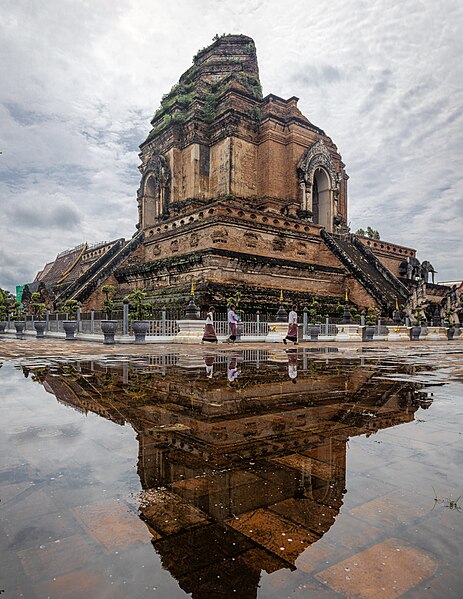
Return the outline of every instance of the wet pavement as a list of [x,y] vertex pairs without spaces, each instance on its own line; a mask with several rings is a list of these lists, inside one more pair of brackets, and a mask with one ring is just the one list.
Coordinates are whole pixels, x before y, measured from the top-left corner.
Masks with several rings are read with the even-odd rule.
[[0,341],[0,597],[63,598],[176,597],[266,599],[318,597],[387,598],[460,597],[463,584],[460,547],[463,529],[463,342],[351,345],[305,344],[296,348],[259,344],[232,347],[144,346],[105,347],[87,343]]

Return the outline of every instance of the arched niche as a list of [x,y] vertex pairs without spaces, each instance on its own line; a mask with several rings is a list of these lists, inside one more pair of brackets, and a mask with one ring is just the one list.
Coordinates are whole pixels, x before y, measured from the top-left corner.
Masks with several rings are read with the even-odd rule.
[[170,183],[171,178],[169,166],[165,157],[154,152],[150,159],[144,168],[140,187],[138,191],[139,217],[139,225],[143,229],[151,227],[169,215]]
[[314,170],[311,192],[312,192],[312,220],[315,224],[319,224],[329,231],[331,230],[333,217],[332,213],[331,186],[329,177],[326,171],[323,168],[319,167]]
[[323,140],[319,140],[308,149],[299,162],[297,169],[299,186],[301,191],[300,196],[301,207],[299,213],[303,217],[313,222],[321,225],[331,233],[334,229],[334,223],[337,219],[337,208],[340,190],[340,183],[343,175],[337,171],[329,150]]

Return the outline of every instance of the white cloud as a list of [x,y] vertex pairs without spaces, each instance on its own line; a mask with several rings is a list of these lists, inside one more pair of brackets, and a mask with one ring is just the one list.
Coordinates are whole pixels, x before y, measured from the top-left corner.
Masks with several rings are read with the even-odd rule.
[[431,4],[417,0],[401,3],[334,0],[330,2],[303,1],[183,0],[168,4],[159,0],[77,2],[54,0],[44,3],[11,0],[2,3],[0,45],[3,66],[0,72],[0,193],[3,217],[3,270],[0,287],[31,280],[38,270],[64,248],[85,240],[90,242],[133,234],[136,218],[138,146],[148,133],[150,120],[162,96],[190,65],[192,56],[217,33],[242,32],[255,38],[264,93],[301,97],[300,107],[309,119],[328,133],[339,147],[349,174],[350,218],[353,227],[372,225],[388,240],[417,247],[420,258],[432,260],[441,278],[459,278],[462,272],[463,183],[459,162],[463,139],[463,79],[462,6],[455,0],[438,0]]

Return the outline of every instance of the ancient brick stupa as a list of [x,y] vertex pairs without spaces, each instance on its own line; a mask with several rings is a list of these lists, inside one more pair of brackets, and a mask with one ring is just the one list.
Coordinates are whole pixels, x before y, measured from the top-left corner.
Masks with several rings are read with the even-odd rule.
[[406,280],[407,264],[417,262],[414,249],[351,235],[347,227],[347,177],[340,154],[331,139],[299,111],[297,97],[284,99],[272,94],[262,97],[255,46],[252,39],[243,35],[224,35],[196,54],[190,67],[163,99],[151,122],[152,128],[141,147],[141,180],[138,192],[138,232],[123,248],[109,252],[93,268],[61,293],[61,299],[75,298],[84,303],[84,309],[101,304],[101,284],[111,283],[117,286],[116,301],[135,288],[145,288],[156,306],[181,307],[187,304],[192,280],[195,285],[197,303],[204,307],[212,302],[217,306],[225,306],[226,298],[238,291],[242,293],[242,307],[246,309],[276,310],[282,290],[287,302],[307,303],[314,296],[322,300],[324,313],[331,313],[348,289],[350,302],[362,307],[378,307],[386,311],[406,302],[414,281]]

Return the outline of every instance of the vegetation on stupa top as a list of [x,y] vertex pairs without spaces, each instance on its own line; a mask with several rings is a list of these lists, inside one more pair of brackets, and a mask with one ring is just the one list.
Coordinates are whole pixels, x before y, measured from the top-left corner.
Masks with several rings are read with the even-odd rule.
[[[259,79],[251,73],[247,72],[245,63],[237,57],[229,57],[230,65],[237,66],[235,70],[213,84],[200,78],[201,67],[195,64],[182,75],[178,83],[173,86],[169,92],[162,97],[161,103],[152,120],[153,130],[149,133],[148,140],[159,134],[172,124],[183,125],[191,114],[202,119],[209,124],[216,118],[220,97],[237,81],[252,98],[259,100],[263,99],[262,89]],[[251,54],[254,50],[254,44],[250,42],[243,48]],[[194,61],[212,47],[208,46],[202,50],[195,56]],[[228,36],[224,34],[213,39],[216,40]]]
[[363,228],[359,228],[354,234],[358,235],[371,238],[371,239],[380,240],[380,236],[379,231],[372,228],[369,225],[365,231]]

